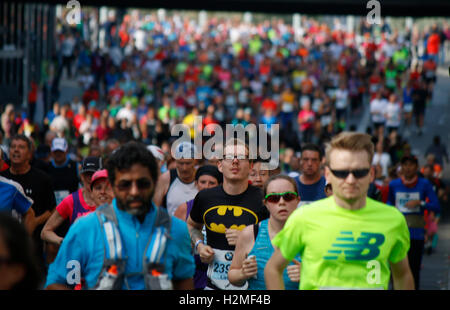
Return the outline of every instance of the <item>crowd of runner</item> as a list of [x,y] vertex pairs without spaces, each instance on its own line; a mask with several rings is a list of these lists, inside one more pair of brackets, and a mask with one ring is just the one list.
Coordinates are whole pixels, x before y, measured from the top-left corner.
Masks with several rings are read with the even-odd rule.
[[[407,254],[415,288],[419,288],[422,253],[431,253],[436,246],[440,209],[448,203],[449,190],[442,180],[443,166],[449,162],[446,147],[436,135],[426,154],[426,163],[422,166],[403,135],[415,129],[421,135],[427,103],[432,99],[437,67],[443,57],[445,43],[450,37],[448,24],[434,25],[420,33],[417,28],[394,30],[387,23],[381,26],[359,25],[360,33],[348,33],[337,19],[332,26],[305,17],[297,30],[280,20],[253,24],[212,17],[202,26],[176,15],[161,21],[154,15],[140,16],[134,13],[126,16],[120,24],[106,23],[106,48],[92,48],[88,24],[77,28],[62,28],[55,65],[48,67],[43,83],[31,86],[28,110],[20,113],[12,104],[5,107],[1,119],[1,193],[5,200],[0,209],[13,212],[32,236],[38,267],[45,280],[39,287],[60,288],[191,288],[188,280],[193,277],[195,289],[265,289],[264,268],[274,251],[271,242],[294,210],[337,193],[338,189],[326,169],[332,169],[325,145],[342,132],[355,131],[357,123],[350,124],[351,117],[361,117],[366,108],[370,110],[371,122],[366,130],[374,149],[369,155],[370,164],[328,171],[337,179],[364,179],[373,174],[373,179],[367,182],[371,208],[381,202],[394,206],[404,215],[405,224],[397,215],[386,211],[395,223],[402,223],[391,234],[398,234],[398,243],[389,257],[393,270],[394,288],[411,288],[403,261]],[[248,160],[248,147],[237,140],[235,148],[226,143],[215,148],[223,150],[223,158],[194,159],[195,145],[188,143],[176,145],[170,129],[177,124],[187,125],[192,140],[208,125],[265,124],[268,134],[274,136],[274,125],[279,124],[280,162],[276,170],[263,170],[264,159]],[[289,265],[283,278],[286,288],[315,288],[340,285],[316,283],[304,269],[312,259],[306,255],[307,242],[290,252],[283,252],[283,240],[279,236],[276,241]],[[160,239],[158,245],[168,243],[163,260],[166,270],[159,270],[160,259],[147,254],[147,247],[157,252],[152,230],[146,227],[164,228],[179,237],[174,240]],[[59,84],[63,76],[78,82],[81,92],[69,102],[60,102]],[[80,281],[68,282],[66,264],[75,258],[81,262],[83,271]],[[42,122],[35,122],[36,104],[38,99],[53,103]],[[117,258],[133,242],[143,252],[126,263]],[[173,217],[171,227],[152,206],[161,206]],[[109,255],[104,255],[98,244],[108,243]],[[90,224],[101,228],[84,236]],[[107,283],[118,272],[124,280]],[[144,276],[147,266],[158,280]],[[349,281],[346,285],[360,288],[361,283]],[[149,225],[147,212],[157,219]],[[349,150],[360,152],[368,147],[364,146]],[[152,263],[143,266],[142,255]],[[200,125],[194,122],[196,116],[202,116]],[[279,260],[270,266],[286,266]],[[136,216],[140,225],[125,214]],[[386,289],[386,276],[384,272],[382,286]],[[160,276],[166,272],[172,282]],[[96,208],[109,203],[111,208]],[[94,212],[81,221],[76,219]]]

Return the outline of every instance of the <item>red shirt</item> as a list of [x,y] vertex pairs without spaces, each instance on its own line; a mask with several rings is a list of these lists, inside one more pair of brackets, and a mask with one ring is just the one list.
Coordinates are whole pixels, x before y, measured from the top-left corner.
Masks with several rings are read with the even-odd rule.
[[99,95],[98,91],[94,90],[86,90],[83,95],[82,100],[85,105],[87,105],[93,100],[98,101],[99,97]]
[[73,123],[77,131],[78,131],[81,124],[85,121],[86,117],[84,115],[78,114],[74,117],[73,122]]
[[313,111],[309,110],[301,110],[298,115],[298,119],[302,121],[302,122],[300,125],[300,130],[303,131],[313,127],[314,124],[315,114]]
[[434,33],[435,34],[430,35],[427,42],[427,53],[433,55],[438,54],[439,51],[440,39],[438,34]]
[[124,91],[122,89],[118,88],[113,88],[109,90],[108,96],[111,98],[116,97],[117,100],[120,101],[124,95]]
[[277,105],[275,101],[269,98],[267,98],[263,101],[262,105],[263,109],[271,109],[275,111],[277,109]]
[[96,129],[97,138],[101,141],[106,140],[109,136],[111,129],[108,127],[106,127],[98,126]]
[[37,84],[33,82],[31,84],[31,91],[29,92],[28,99],[29,103],[36,103],[37,99]]
[[99,119],[101,115],[100,111],[94,108],[92,108],[88,110],[88,113],[92,115],[95,119]]

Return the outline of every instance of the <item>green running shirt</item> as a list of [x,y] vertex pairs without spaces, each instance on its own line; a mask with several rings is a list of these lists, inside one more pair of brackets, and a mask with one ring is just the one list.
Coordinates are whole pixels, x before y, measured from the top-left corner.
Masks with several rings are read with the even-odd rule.
[[283,257],[290,262],[298,253],[302,259],[300,289],[388,289],[390,277],[390,263],[397,263],[406,257],[409,249],[410,241],[409,233],[405,218],[397,209],[371,199],[367,198],[365,207],[355,211],[344,209],[336,204],[332,196],[298,208],[288,219],[283,229],[275,237],[272,241],[273,245],[279,248]]

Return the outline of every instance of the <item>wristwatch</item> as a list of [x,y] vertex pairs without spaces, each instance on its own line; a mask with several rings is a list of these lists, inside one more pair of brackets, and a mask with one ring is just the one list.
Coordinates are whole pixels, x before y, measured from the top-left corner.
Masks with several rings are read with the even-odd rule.
[[200,243],[204,243],[204,241],[200,239],[196,241],[194,248],[195,252],[198,253],[197,248]]

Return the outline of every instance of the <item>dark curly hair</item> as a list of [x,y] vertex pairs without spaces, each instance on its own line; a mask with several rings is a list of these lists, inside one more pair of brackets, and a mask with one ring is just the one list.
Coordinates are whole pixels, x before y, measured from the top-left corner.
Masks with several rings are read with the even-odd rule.
[[115,185],[115,174],[116,170],[121,171],[131,168],[134,164],[140,164],[145,167],[147,167],[149,171],[154,184],[156,184],[159,174],[159,168],[157,162],[151,152],[147,149],[145,145],[139,142],[131,141],[121,146],[114,151],[109,157],[106,163],[106,168],[108,173],[108,177],[111,185]]

